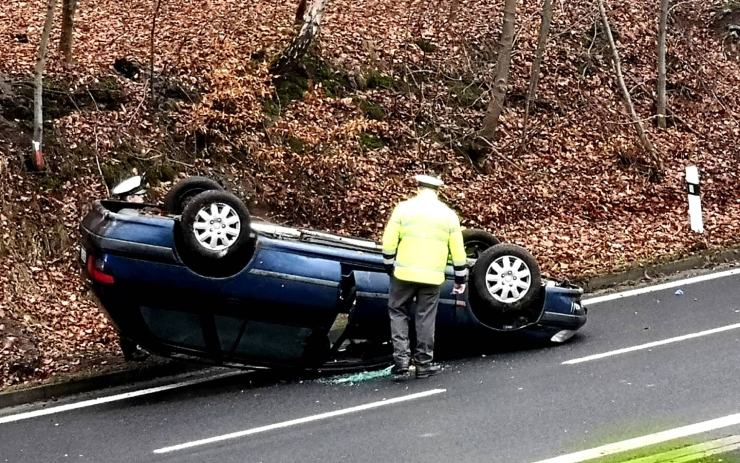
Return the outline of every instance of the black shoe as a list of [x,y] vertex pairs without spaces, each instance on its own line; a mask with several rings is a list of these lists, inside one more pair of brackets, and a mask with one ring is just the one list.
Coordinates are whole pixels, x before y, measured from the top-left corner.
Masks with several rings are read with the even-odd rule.
[[442,371],[441,365],[437,364],[428,364],[424,365],[416,365],[416,378],[425,378],[436,375]]
[[408,367],[404,366],[395,366],[391,369],[391,373],[393,381],[399,382],[408,380],[411,376]]

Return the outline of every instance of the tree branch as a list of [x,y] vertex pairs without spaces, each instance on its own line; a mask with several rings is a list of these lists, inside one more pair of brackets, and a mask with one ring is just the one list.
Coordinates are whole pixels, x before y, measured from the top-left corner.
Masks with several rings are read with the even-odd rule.
[[636,113],[629,91],[626,86],[621,68],[620,60],[618,50],[615,43],[604,5],[604,0],[598,0],[598,4],[599,10],[603,24],[613,56],[613,64],[622,93],[625,106],[632,120],[633,125],[643,146],[655,168],[662,173],[664,169],[663,161],[656,151],[648,137],[640,120]]

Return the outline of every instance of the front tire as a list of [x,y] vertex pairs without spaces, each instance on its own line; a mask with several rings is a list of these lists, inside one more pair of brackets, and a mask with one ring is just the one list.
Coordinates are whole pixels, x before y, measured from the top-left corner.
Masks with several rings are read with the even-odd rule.
[[477,296],[495,311],[502,313],[518,312],[527,309],[536,299],[542,283],[540,270],[535,258],[523,247],[506,243],[493,246],[481,253],[472,270],[472,283]]

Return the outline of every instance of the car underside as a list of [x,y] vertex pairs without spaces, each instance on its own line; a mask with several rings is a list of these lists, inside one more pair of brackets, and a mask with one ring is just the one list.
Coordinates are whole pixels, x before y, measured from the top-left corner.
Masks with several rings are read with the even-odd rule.
[[[199,178],[196,191],[188,195],[169,195],[164,205],[111,200],[97,200],[81,224],[81,257],[99,302],[125,341],[162,356],[191,358],[219,364],[252,367],[330,368],[388,362],[390,352],[387,307],[389,276],[385,273],[379,245],[372,241],[318,231],[287,227],[252,219],[238,198]],[[453,273],[449,266],[437,313],[437,338],[440,348],[474,338],[486,343],[513,334],[559,342],[567,341],[586,321],[585,309],[580,305],[581,289],[571,285],[542,279],[533,257],[524,248],[503,242],[480,230],[466,230],[465,239],[472,279],[464,295],[452,295]]]

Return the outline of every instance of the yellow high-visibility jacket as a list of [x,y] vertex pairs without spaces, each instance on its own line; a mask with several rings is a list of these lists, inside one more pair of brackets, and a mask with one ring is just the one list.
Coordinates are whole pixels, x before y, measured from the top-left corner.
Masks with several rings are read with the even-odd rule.
[[400,203],[396,206],[384,231],[382,249],[385,265],[394,265],[393,275],[400,280],[425,284],[440,285],[445,279],[445,270],[450,254],[455,272],[455,282],[465,283],[467,275],[467,260],[459,220],[455,212],[438,199],[435,192],[431,190],[423,190],[414,197]]

